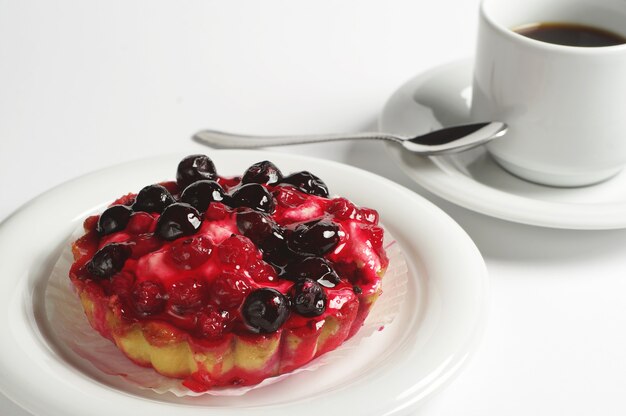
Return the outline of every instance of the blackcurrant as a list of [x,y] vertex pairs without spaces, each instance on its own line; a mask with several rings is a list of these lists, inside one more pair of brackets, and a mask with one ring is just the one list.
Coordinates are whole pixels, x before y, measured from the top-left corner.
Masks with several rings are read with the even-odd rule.
[[132,213],[132,209],[130,207],[123,205],[115,205],[106,209],[99,217],[97,225],[97,230],[100,235],[104,236],[124,229],[128,223]]
[[221,186],[216,182],[212,180],[201,180],[193,183],[186,187],[183,191],[180,198],[181,202],[188,203],[200,212],[205,212],[211,202],[219,202],[226,203],[225,199],[228,198]]
[[275,208],[275,202],[273,196],[266,188],[259,184],[253,183],[246,184],[237,189],[232,195],[232,204],[236,207],[248,207],[261,212],[272,213]]
[[283,277],[289,280],[296,281],[309,278],[316,281],[324,287],[332,288],[339,284],[340,280],[336,272],[328,261],[321,257],[310,257],[298,262],[290,263],[287,267]]
[[299,225],[289,236],[288,244],[290,249],[300,254],[314,256],[321,256],[329,252],[336,246],[339,241],[339,227],[334,223],[328,220],[320,220]]
[[328,197],[329,193],[328,188],[324,182],[318,177],[307,171],[301,171],[285,177],[280,182],[292,185],[301,191],[308,194],[324,197]]
[[260,241],[257,244],[265,254],[268,254],[276,252],[286,252],[288,250],[286,238],[286,233],[284,229],[277,225],[272,228],[270,233],[268,234]]
[[279,182],[282,180],[283,176],[280,170],[271,162],[266,160],[253,164],[247,169],[242,178],[242,183],[244,184],[249,183],[268,184],[274,184]]
[[254,242],[262,251],[264,260],[274,266],[279,272],[288,264],[289,260],[295,257],[300,257],[295,253],[288,249],[286,238],[286,230],[281,227],[273,221],[270,217],[263,213],[251,210],[244,210],[237,213],[236,219],[238,228],[240,232]]
[[249,329],[256,333],[272,333],[278,330],[289,317],[289,300],[282,294],[275,289],[265,288],[261,288],[250,293],[245,300],[241,310],[242,316]]
[[236,213],[236,221],[239,232],[251,239],[254,243],[258,245],[258,243],[268,236],[276,225],[274,221],[270,217],[263,213],[254,210],[245,209]]
[[185,157],[179,164],[177,170],[176,179],[180,189],[183,189],[192,183],[201,180],[215,180],[217,176],[216,170],[214,164],[210,158],[205,155],[198,154]]
[[175,200],[167,189],[161,185],[157,184],[153,184],[145,187],[139,192],[132,206],[132,210],[136,212],[151,212],[161,213],[166,207],[175,202]]
[[290,292],[292,308],[299,314],[306,317],[314,317],[323,314],[326,309],[327,299],[325,292],[319,283],[311,279],[302,279],[295,283]]
[[196,209],[190,205],[185,203],[174,203],[165,209],[157,221],[155,234],[161,238],[167,240],[173,240],[180,237],[194,234],[200,228],[201,224],[200,215]]
[[109,278],[118,272],[121,271],[126,261],[131,255],[132,252],[130,247],[123,243],[109,243],[96,252],[91,260],[87,264],[87,269],[96,280],[100,280]]

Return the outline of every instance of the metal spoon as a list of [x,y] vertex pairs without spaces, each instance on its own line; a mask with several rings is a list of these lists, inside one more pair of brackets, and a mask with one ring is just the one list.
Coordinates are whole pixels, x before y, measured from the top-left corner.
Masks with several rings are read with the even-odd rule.
[[385,140],[399,143],[409,151],[423,155],[434,155],[459,152],[472,148],[504,135],[508,126],[502,122],[484,122],[480,123],[452,126],[437,130],[414,137],[404,137],[386,133],[368,132],[349,134],[309,135],[301,136],[256,136],[235,134],[213,130],[202,130],[194,135],[193,139],[201,143],[220,148],[250,148],[268,146],[286,145],[345,140],[359,140],[368,139]]

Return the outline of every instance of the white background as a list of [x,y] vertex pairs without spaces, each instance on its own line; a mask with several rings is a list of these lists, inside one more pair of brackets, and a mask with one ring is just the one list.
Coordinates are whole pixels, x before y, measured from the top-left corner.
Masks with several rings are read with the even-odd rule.
[[[478,0],[318,1],[78,1],[0,1],[0,220],[40,193],[68,179],[116,163],[174,151],[201,151],[188,137],[203,126],[252,133],[304,133],[373,130],[378,115],[388,96],[409,77],[441,63],[472,55],[474,45]],[[458,378],[420,409],[422,415],[624,415],[626,410],[626,231],[583,232],[551,230],[508,223],[464,210],[425,193],[402,174],[378,144],[346,144],[302,146],[278,149],[342,161],[378,173],[424,194],[456,219],[474,240],[485,257],[491,280],[490,314],[481,348]],[[0,415],[25,416],[24,412],[0,395]]]

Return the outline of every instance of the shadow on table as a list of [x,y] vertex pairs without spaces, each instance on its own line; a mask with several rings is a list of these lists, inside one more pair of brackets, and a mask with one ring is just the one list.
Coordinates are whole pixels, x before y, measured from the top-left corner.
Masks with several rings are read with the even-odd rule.
[[[399,167],[395,166],[383,143],[374,141],[364,141],[359,143],[353,142],[346,156],[347,163],[390,179],[418,193],[437,205],[461,225],[474,241],[485,258],[504,261],[519,262],[530,261],[544,263],[556,263],[566,260],[570,262],[590,257],[614,256],[616,252],[626,251],[626,230],[582,231],[553,229],[519,224],[494,218],[474,212],[450,203],[428,192],[415,183],[402,172]],[[373,131],[377,129],[375,122],[366,126],[365,131]]]

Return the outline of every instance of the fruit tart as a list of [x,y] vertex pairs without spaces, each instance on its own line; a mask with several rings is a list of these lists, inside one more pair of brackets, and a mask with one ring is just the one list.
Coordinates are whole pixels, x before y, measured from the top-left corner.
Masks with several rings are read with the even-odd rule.
[[84,222],[85,233],[72,244],[73,263],[69,275],[91,326],[103,336],[109,339],[131,360],[139,365],[153,368],[162,375],[183,379],[183,385],[197,393],[214,387],[257,384],[266,378],[289,372],[336,348],[358,331],[381,292],[381,280],[389,263],[383,245],[383,233],[376,210],[356,206],[345,198],[329,196],[328,188],[320,178],[304,170],[285,176],[273,163],[266,161],[253,164],[239,177],[219,176],[211,159],[204,155],[191,155],[179,162],[175,181],[152,184],[116,200],[99,215],[88,217]]

